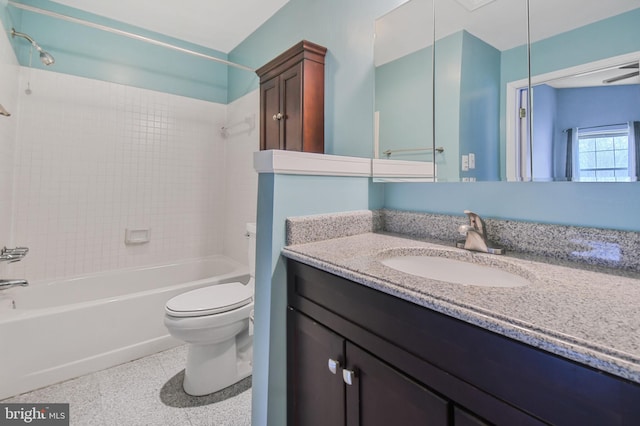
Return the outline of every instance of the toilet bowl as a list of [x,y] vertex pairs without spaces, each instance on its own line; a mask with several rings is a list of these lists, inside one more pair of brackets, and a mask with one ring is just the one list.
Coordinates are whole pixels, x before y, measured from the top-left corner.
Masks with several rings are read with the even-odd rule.
[[255,224],[247,224],[247,234],[249,241],[248,254],[251,278],[247,284],[236,282],[208,286],[181,294],[169,300],[166,305],[164,322],[170,334],[188,344],[188,350],[183,387],[187,394],[195,396],[207,395],[229,386],[252,374],[252,336],[250,332],[250,316],[253,310],[255,258]]

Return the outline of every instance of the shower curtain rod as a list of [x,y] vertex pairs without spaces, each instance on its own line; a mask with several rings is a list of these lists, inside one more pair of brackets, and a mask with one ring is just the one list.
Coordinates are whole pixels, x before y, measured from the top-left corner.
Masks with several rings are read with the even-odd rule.
[[89,27],[145,42],[207,59],[227,65],[252,72],[255,72],[255,69],[216,57],[208,55],[160,41],[133,33],[76,18],[50,11],[12,1],[7,3],[19,9],[20,9],[48,16],[64,20]]

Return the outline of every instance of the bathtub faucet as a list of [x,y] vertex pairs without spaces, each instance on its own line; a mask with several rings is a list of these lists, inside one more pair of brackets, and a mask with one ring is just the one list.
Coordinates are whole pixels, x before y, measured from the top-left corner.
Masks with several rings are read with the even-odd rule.
[[0,280],[0,290],[2,290],[17,286],[28,286],[28,284],[27,280],[21,279],[15,279],[13,280]]
[[4,247],[0,252],[0,261],[6,261],[10,263],[16,262],[22,260],[27,254],[29,250],[27,247],[22,247],[10,248]]

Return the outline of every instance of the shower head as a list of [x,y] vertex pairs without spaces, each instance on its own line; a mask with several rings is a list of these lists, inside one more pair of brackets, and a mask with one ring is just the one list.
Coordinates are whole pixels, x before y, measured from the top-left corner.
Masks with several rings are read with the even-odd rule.
[[33,47],[40,52],[40,58],[41,62],[45,65],[52,65],[55,61],[52,55],[45,51],[37,44],[33,38],[26,34],[18,32],[12,27],[11,33],[12,37],[20,37],[25,39],[30,42]]
[[41,50],[40,51],[40,59],[43,64],[49,66],[47,65],[52,65],[55,61],[55,60],[51,54],[45,51]]

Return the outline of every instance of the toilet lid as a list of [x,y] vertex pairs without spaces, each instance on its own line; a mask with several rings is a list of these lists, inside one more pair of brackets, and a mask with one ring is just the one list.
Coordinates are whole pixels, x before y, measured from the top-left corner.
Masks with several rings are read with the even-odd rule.
[[166,305],[166,311],[169,315],[179,317],[189,317],[209,315],[226,312],[249,304],[253,298],[253,290],[250,286],[237,282],[214,285],[193,290],[179,295],[169,300]]

